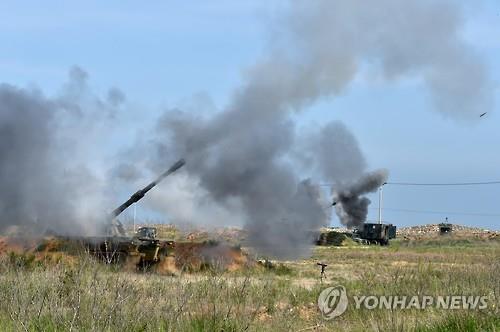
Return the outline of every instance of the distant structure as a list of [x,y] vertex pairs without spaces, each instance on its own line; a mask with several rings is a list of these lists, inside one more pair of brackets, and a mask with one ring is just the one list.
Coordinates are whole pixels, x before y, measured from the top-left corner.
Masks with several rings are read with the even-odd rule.
[[439,231],[440,235],[444,235],[451,234],[452,232],[452,224],[450,223],[448,223],[448,217],[446,217],[444,223],[439,224]]

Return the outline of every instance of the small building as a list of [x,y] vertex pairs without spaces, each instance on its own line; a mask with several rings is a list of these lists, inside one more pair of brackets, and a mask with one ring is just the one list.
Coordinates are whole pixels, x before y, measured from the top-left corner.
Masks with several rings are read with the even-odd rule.
[[451,234],[452,232],[452,224],[448,223],[442,223],[440,224],[439,225],[439,231],[440,235],[444,235]]

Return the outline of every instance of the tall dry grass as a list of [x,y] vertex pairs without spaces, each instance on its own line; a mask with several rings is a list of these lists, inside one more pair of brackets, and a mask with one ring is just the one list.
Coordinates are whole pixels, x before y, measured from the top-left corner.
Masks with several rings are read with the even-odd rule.
[[[53,260],[49,262],[39,262],[26,255],[14,255],[0,258],[0,330],[11,331],[283,331],[315,330],[324,331],[436,331],[475,330],[496,331],[500,329],[499,299],[500,295],[500,245],[495,242],[486,242],[480,245],[429,244],[395,245],[389,248],[372,247],[334,248],[317,248],[313,259],[297,262],[286,262],[271,270],[257,267],[230,273],[215,269],[209,269],[199,273],[164,276],[153,273],[127,272],[116,266],[104,265],[83,254],[75,260]],[[356,309],[350,306],[345,314],[330,321],[323,320],[316,306],[317,296],[325,286],[343,284],[350,295],[486,295],[489,299],[489,308],[481,311],[446,311],[434,309],[414,310]],[[321,284],[315,263],[318,259],[329,264],[326,280]]]

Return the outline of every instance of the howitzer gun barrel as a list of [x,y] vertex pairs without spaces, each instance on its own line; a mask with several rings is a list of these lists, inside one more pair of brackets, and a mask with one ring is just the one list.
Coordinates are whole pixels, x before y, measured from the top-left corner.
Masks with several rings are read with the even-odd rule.
[[180,159],[174,164],[166,171],[159,176],[158,178],[142,189],[136,192],[125,202],[114,210],[112,212],[110,217],[113,219],[120,215],[123,211],[133,204],[137,202],[145,196],[145,194],[160,182],[166,177],[176,171],[180,168],[185,164],[185,159]]

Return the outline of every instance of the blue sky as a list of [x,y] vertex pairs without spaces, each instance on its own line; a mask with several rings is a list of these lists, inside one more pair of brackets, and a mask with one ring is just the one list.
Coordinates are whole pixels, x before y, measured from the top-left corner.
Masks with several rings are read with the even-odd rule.
[[[159,108],[178,104],[198,93],[209,95],[217,107],[223,107],[228,101],[232,91],[240,84],[242,72],[262,56],[267,40],[268,22],[287,6],[283,1],[224,1],[199,2],[149,1],[145,3],[126,1],[45,2],[7,1],[0,2],[0,81],[20,86],[36,85],[48,95],[57,93],[66,79],[69,68],[77,64],[89,73],[91,85],[97,92],[115,86],[122,90],[130,103],[142,106],[136,109],[146,118],[154,118]],[[494,0],[462,3],[466,20],[462,34],[486,62],[496,86],[495,109],[473,124],[458,123],[434,111],[418,80],[407,78],[393,82],[371,79],[369,70],[363,71],[341,96],[320,101],[297,117],[301,125],[321,124],[334,119],[342,120],[356,136],[371,168],[388,168],[391,182],[456,182],[500,180],[500,138],[498,109],[500,84],[500,4]],[[454,223],[500,229],[500,186],[464,187],[399,187],[387,185],[384,190],[384,220],[400,225],[407,225],[439,222],[447,216]],[[377,197],[373,194],[369,220],[377,219]],[[335,217],[331,223],[339,225]]]

